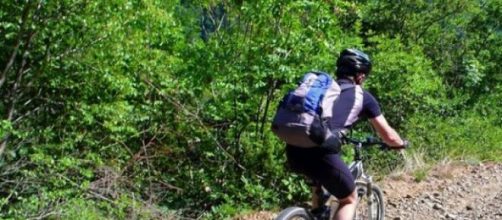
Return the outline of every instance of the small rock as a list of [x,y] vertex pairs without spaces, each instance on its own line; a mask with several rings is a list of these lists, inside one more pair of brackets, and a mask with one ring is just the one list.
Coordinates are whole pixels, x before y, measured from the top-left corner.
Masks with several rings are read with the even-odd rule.
[[440,200],[436,199],[431,199],[431,200],[433,203],[442,204],[442,202]]
[[393,202],[389,201],[388,204],[389,205],[394,207],[394,208],[398,207],[396,206],[398,205]]
[[435,203],[432,208],[436,210],[443,211],[444,211],[444,209],[442,205]]
[[447,213],[445,217],[448,219],[454,219],[458,218],[454,215],[448,213],[448,215]]

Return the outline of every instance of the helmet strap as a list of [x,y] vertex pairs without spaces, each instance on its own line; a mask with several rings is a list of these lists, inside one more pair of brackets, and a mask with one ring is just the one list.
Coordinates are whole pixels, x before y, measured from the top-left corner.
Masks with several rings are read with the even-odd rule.
[[353,81],[358,85],[362,85],[364,81],[366,78],[366,74],[364,73],[357,73],[356,76],[355,76]]

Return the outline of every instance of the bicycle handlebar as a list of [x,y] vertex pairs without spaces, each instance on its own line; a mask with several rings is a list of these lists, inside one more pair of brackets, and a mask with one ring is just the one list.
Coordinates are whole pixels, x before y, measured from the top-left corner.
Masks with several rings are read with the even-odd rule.
[[364,147],[368,147],[374,145],[380,145],[380,148],[384,150],[390,150],[388,149],[397,150],[404,149],[408,147],[409,145],[408,141],[404,140],[404,145],[402,146],[392,146],[392,147],[388,145],[379,139],[374,137],[367,137],[365,141],[358,140],[353,138],[350,138],[345,136],[344,138],[346,141],[355,145],[359,145],[359,144]]

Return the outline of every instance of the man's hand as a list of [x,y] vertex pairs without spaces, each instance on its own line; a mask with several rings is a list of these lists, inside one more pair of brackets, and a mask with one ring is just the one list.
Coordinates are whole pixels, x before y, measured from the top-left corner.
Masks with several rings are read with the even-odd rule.
[[385,143],[393,148],[403,148],[402,146],[408,147],[407,146],[405,142],[404,144],[404,141],[394,129],[389,125],[387,121],[383,115],[381,115],[374,118],[370,119],[370,121],[373,126],[377,132],[377,133],[382,139]]

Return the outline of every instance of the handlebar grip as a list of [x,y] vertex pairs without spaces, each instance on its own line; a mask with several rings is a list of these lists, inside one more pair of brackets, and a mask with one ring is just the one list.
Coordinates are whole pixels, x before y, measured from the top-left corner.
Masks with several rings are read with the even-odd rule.
[[410,144],[408,140],[403,140],[403,145],[401,146],[403,149],[408,148]]
[[402,144],[404,145],[391,147],[387,146],[388,147],[392,149],[398,150],[405,149],[409,147],[409,142],[407,140],[403,140],[404,143]]

